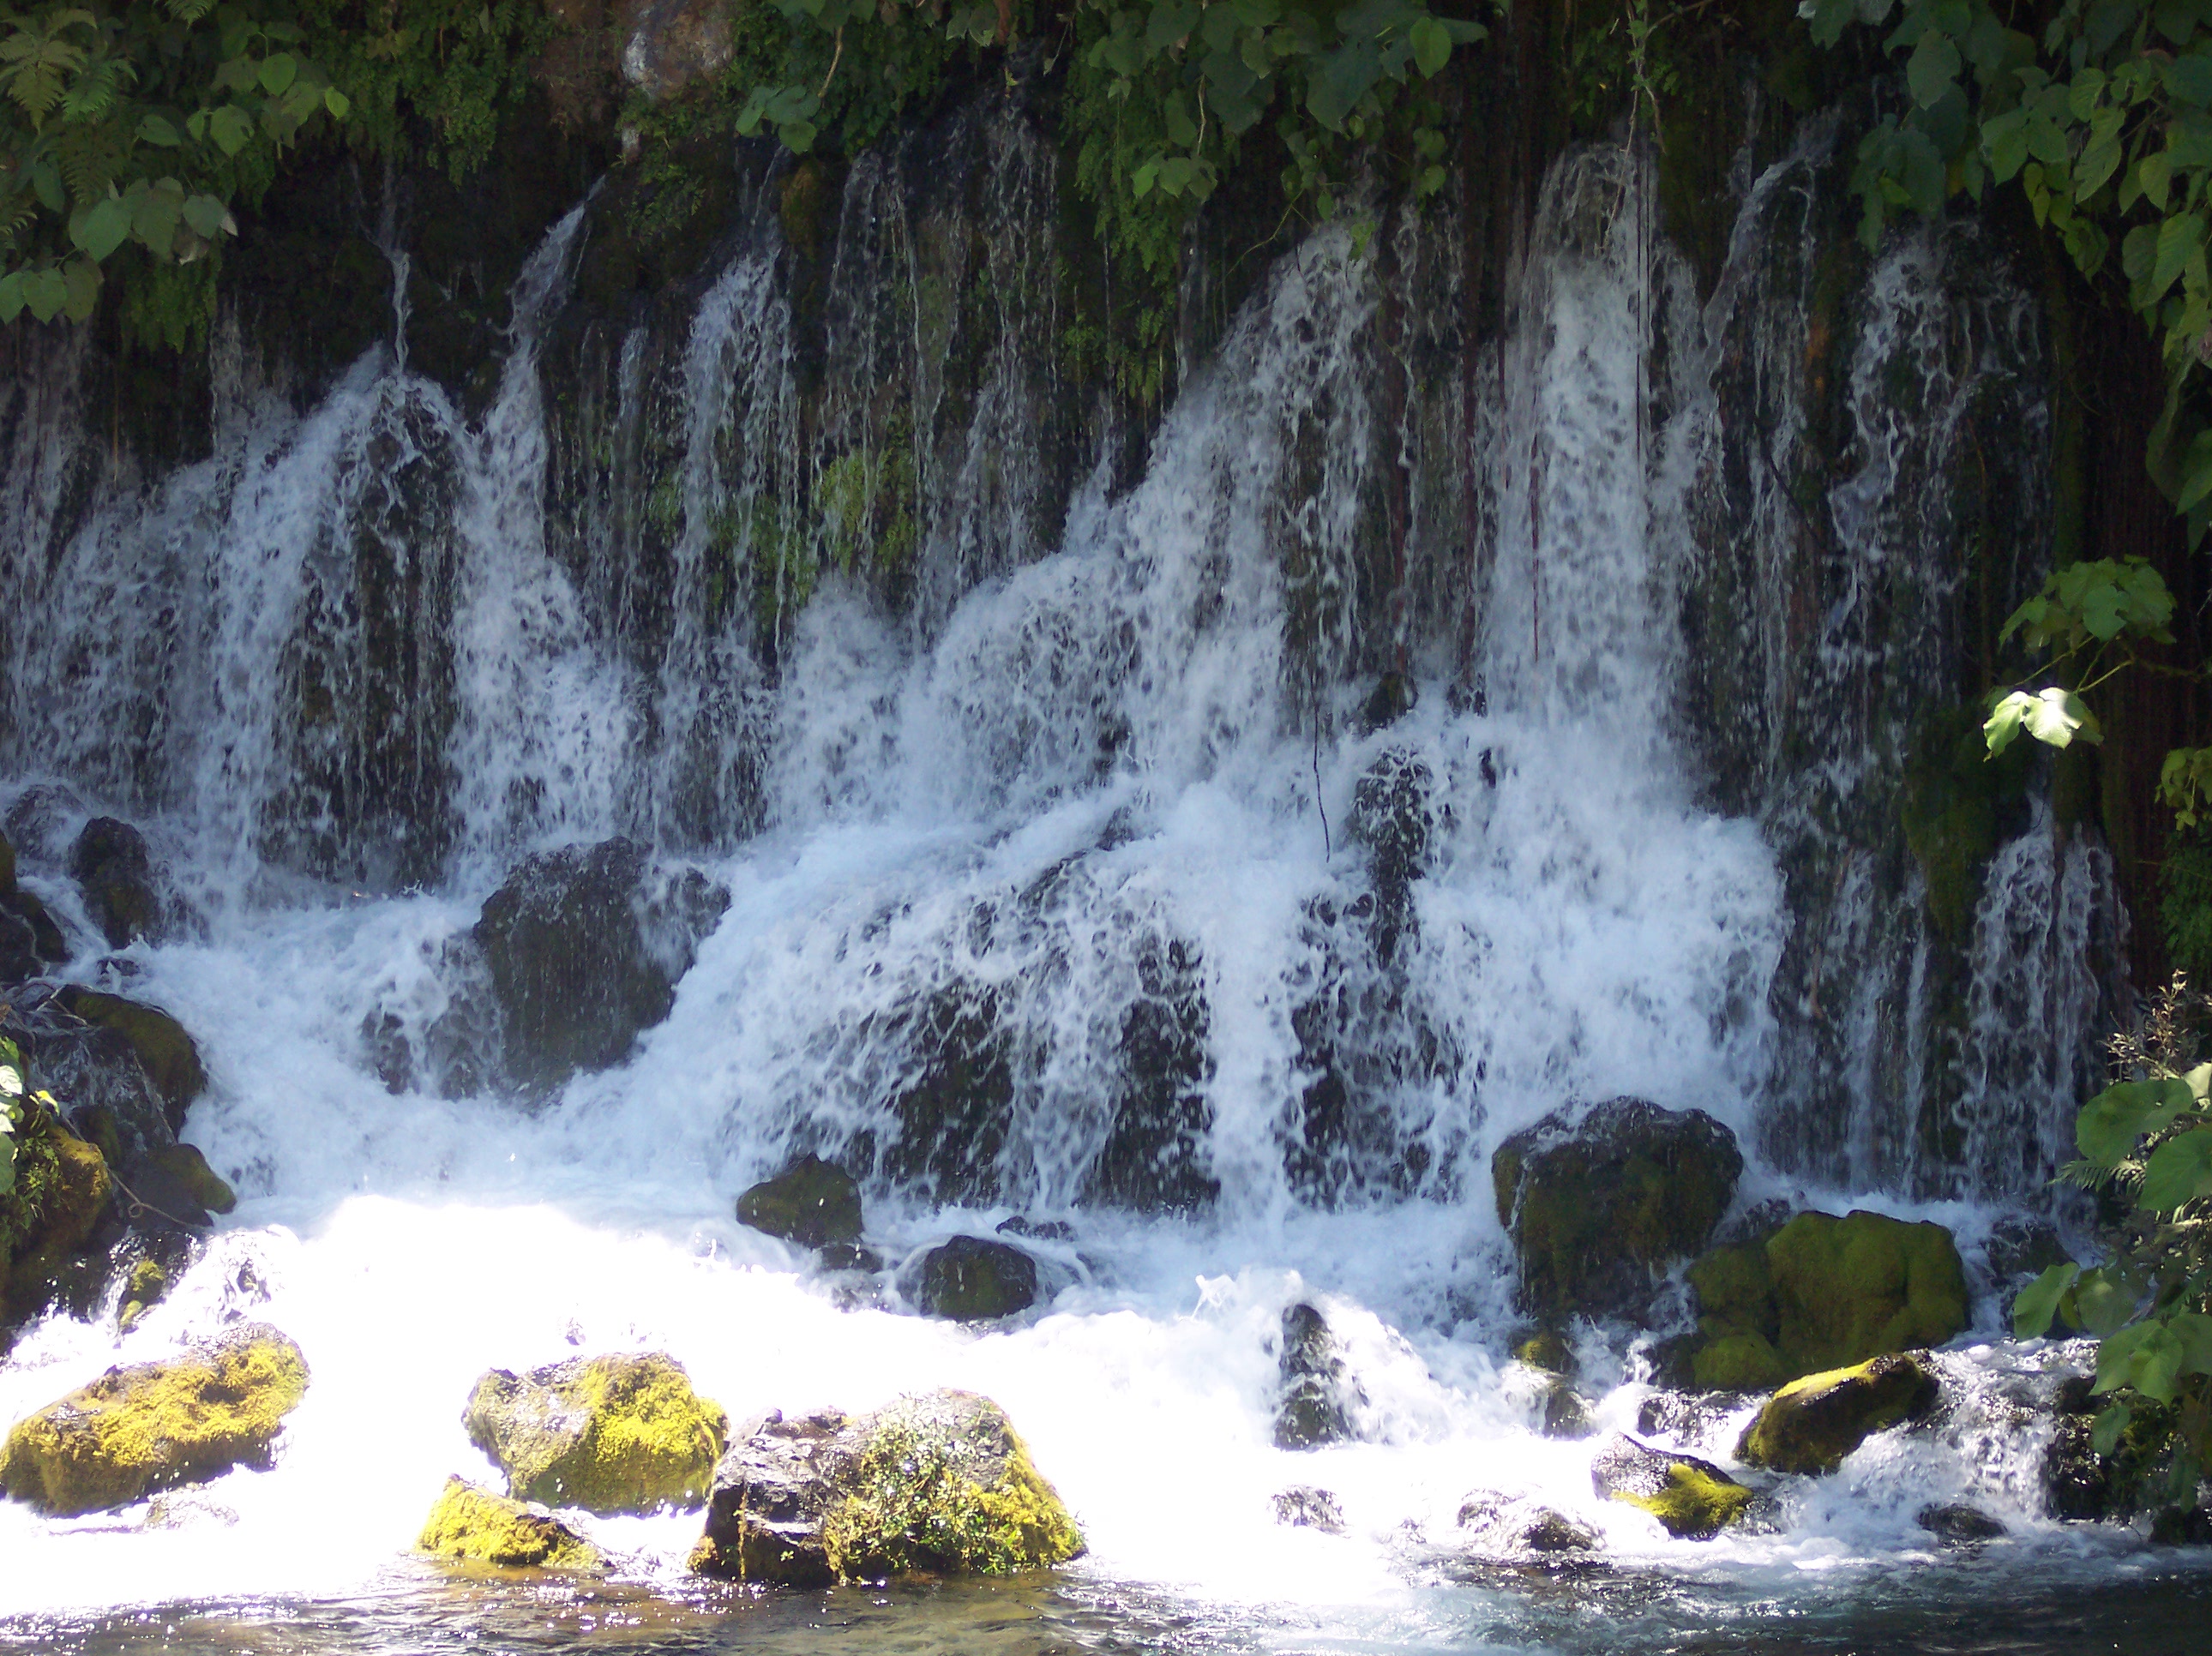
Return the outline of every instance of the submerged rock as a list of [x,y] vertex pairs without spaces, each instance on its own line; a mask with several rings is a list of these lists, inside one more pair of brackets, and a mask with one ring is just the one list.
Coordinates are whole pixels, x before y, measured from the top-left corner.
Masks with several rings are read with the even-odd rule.
[[122,1029],[91,1023],[69,1010],[61,992],[42,995],[33,989],[19,995],[0,1017],[0,1033],[15,1040],[41,1086],[56,1095],[79,1135],[99,1143],[118,1163],[173,1143],[184,1119],[183,1108],[172,1106],[149,1077],[138,1049]]
[[956,1320],[984,1320],[1011,1315],[1030,1307],[1036,1301],[1039,1286],[1037,1264],[1033,1256],[1007,1243],[963,1234],[927,1252],[921,1259],[915,1282],[915,1300],[925,1314]]
[[603,1069],[625,1059],[641,1032],[662,1022],[673,1004],[676,982],[690,969],[696,947],[729,905],[728,892],[695,870],[660,871],[643,845],[620,838],[535,854],[523,860],[487,901],[473,931],[501,1016],[505,1069],[518,1086],[549,1089],[579,1071]]
[[1640,1318],[1647,1313],[1656,1275],[1704,1247],[1731,1200],[1744,1163],[1732,1132],[1704,1111],[1669,1112],[1643,1100],[1618,1097],[1577,1117],[1564,1110],[1506,1139],[1492,1156],[1492,1173],[1498,1216],[1512,1238],[1519,1265],[1521,1303],[1532,1313],[1552,1319],[1573,1314]]
[[1577,1441],[1594,1435],[1598,1429],[1589,1401],[1580,1395],[1563,1379],[1548,1387],[1543,1397],[1540,1411],[1540,1429],[1544,1436],[1557,1440]]
[[0,1486],[12,1497],[61,1516],[121,1507],[160,1489],[209,1480],[239,1465],[268,1468],[282,1420],[302,1401],[310,1377],[298,1346],[273,1327],[247,1324],[173,1360],[116,1368],[15,1424],[0,1453]]
[[704,1534],[690,1558],[702,1573],[757,1582],[805,1586],[911,1574],[1005,1574],[1055,1565],[1081,1555],[1085,1545],[1071,1516],[998,1405],[972,1392],[942,1391],[900,1400],[876,1413],[853,1417],[832,1408],[791,1420],[773,1413],[733,1444],[717,1471]]
[[456,1477],[449,1477],[415,1544],[418,1551],[448,1559],[482,1562],[507,1567],[577,1569],[595,1568],[602,1561],[597,1549],[544,1507],[501,1497]]
[[1206,1093],[1216,1070],[1210,1041],[1210,1012],[1198,949],[1179,939],[1147,939],[1136,954],[1140,992],[1122,1016],[1120,1046],[1120,1074],[1111,1130],[1085,1181],[1085,1200],[1146,1211],[1187,1211],[1210,1205],[1218,1195],[1218,1182],[1209,1171],[1212,1106]]
[[1746,1430],[1737,1447],[1737,1458],[1749,1464],[1786,1473],[1816,1474],[1832,1471],[1869,1436],[1893,1426],[1924,1416],[1935,1405],[1941,1391],[1935,1374],[1913,1355],[1887,1355],[1854,1367],[1809,1375],[1790,1382],[1771,1398]]
[[1332,1491],[1313,1486],[1293,1486],[1275,1494],[1271,1499],[1276,1522],[1282,1526],[1311,1528],[1330,1534],[1343,1534],[1346,1525],[1338,1499]]
[[2002,1522],[1972,1506],[1962,1504],[1933,1504],[1923,1507],[1915,1516],[1917,1526],[1945,1542],[1955,1544],[1967,1544],[2004,1537],[2009,1531]]
[[857,1244],[863,1232],[862,1203],[858,1182],[845,1170],[810,1153],[776,1176],[752,1186],[739,1197],[737,1205],[738,1220],[756,1230],[809,1247]]
[[1592,1485],[1601,1496],[1634,1506],[1652,1513],[1669,1533],[1681,1539],[1708,1539],[1743,1517],[1754,1501],[1754,1492],[1710,1462],[1680,1453],[1654,1448],[1623,1434],[1610,1439],[1592,1459]]
[[903,1056],[884,1103],[897,1128],[880,1153],[880,1171],[900,1184],[925,1189],[940,1203],[995,1201],[1000,1185],[999,1162],[1012,1117],[1015,1086],[1013,1034],[1002,1020],[998,994],[988,986],[956,980],[873,1022],[867,1033],[871,1042]]
[[123,949],[139,938],[159,942],[168,931],[166,909],[156,883],[150,852],[143,834],[134,827],[114,817],[95,817],[84,824],[70,852],[69,871],[79,884],[87,915],[112,948]]
[[1364,1394],[1341,1357],[1338,1341],[1322,1314],[1310,1304],[1297,1303],[1285,1310],[1282,1323],[1282,1347],[1279,1366],[1283,1389],[1275,1417],[1273,1436],[1277,1447],[1308,1450],[1356,1436],[1352,1411],[1366,1402]]
[[510,1496],[605,1513],[650,1512],[665,1507],[695,1507],[705,1501],[729,1435],[724,1410],[695,1393],[683,1366],[662,1353],[574,1358],[520,1375],[497,1368],[479,1378],[462,1419],[470,1438],[507,1476]]

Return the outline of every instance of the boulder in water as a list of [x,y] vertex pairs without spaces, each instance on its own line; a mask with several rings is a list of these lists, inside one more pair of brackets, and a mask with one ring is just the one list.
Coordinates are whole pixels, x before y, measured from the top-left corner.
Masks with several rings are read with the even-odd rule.
[[165,907],[156,884],[151,854],[143,834],[132,825],[113,817],[95,817],[85,823],[70,850],[68,870],[81,887],[86,913],[112,947],[120,949],[140,938],[157,942],[168,932]]
[[684,1367],[662,1353],[575,1358],[520,1375],[502,1369],[490,1370],[477,1380],[463,1418],[471,1441],[505,1472],[513,1498],[606,1513],[648,1512],[667,1507],[695,1507],[705,1501],[728,1437],[728,1422],[721,1408],[696,1395]]
[[704,1534],[690,1558],[702,1573],[763,1583],[805,1586],[911,1574],[1005,1574],[1056,1565],[1081,1555],[1085,1545],[1071,1516],[1000,1409],[988,1398],[964,1392],[940,1391],[900,1400],[872,1414],[852,1416],[832,1408],[790,1420],[773,1413],[734,1442],[717,1471]]
[[506,1567],[580,1569],[597,1567],[601,1561],[598,1550],[544,1507],[501,1497],[457,1477],[449,1477],[415,1544],[416,1550],[446,1559],[481,1562]]
[[843,1169],[810,1153],[773,1178],[752,1186],[738,1198],[737,1216],[741,1222],[757,1230],[811,1248],[858,1243],[863,1233],[862,1202],[857,1181]]
[[153,1150],[128,1164],[122,1178],[125,1215],[142,1230],[167,1224],[191,1230],[204,1229],[212,1223],[212,1216],[234,1211],[237,1198],[228,1185],[209,1165],[198,1147],[179,1142]]
[[14,1320],[35,1313],[54,1300],[72,1257],[82,1247],[107,1210],[113,1182],[100,1150],[40,1110],[16,1133],[13,1185],[0,1198],[0,1316]]
[[45,993],[40,985],[21,992],[0,1016],[0,1033],[15,1043],[41,1086],[57,1096],[75,1131],[100,1145],[115,1164],[173,1143],[183,1112],[173,1111],[149,1078],[137,1047],[120,1029],[89,1023],[68,1010],[58,992]]
[[1312,1528],[1328,1534],[1343,1534],[1346,1526],[1340,1504],[1333,1491],[1312,1486],[1294,1486],[1276,1493],[1271,1500],[1276,1522],[1282,1526]]
[[1367,1402],[1364,1392],[1344,1362],[1336,1337],[1316,1307],[1301,1301],[1284,1312],[1279,1370],[1283,1389],[1275,1416],[1273,1438],[1278,1447],[1300,1451],[1354,1438],[1353,1410]]
[[1917,1526],[1949,1544],[1970,1544],[2003,1537],[2009,1532],[2003,1523],[1973,1506],[1955,1503],[1924,1505],[1915,1516]]
[[1456,1523],[1485,1553],[1508,1555],[1555,1555],[1594,1552],[1601,1549],[1601,1538],[1595,1529],[1551,1507],[1492,1491],[1478,1491],[1467,1496],[1457,1511]]
[[1658,1449],[1620,1433],[1607,1441],[1592,1459],[1592,1485],[1601,1496],[1634,1506],[1652,1513],[1672,1536],[1687,1539],[1708,1539],[1743,1516],[1754,1500],[1754,1492],[1710,1462],[1679,1452]]
[[268,1467],[281,1422],[303,1398],[310,1375],[298,1346],[273,1327],[247,1324],[174,1359],[114,1369],[15,1424],[0,1453],[0,1483],[12,1497],[62,1516],[121,1507],[161,1489],[209,1480],[238,1465]]
[[1871,1435],[1898,1424],[1923,1417],[1934,1407],[1941,1391],[1936,1376],[1916,1356],[1892,1354],[1847,1368],[1813,1374],[1790,1382],[1769,1400],[1739,1441],[1736,1457],[1748,1464],[1783,1472],[1816,1474],[1831,1472]]
[[1036,1258],[1009,1243],[963,1234],[927,1252],[921,1259],[915,1282],[915,1301],[926,1314],[956,1320],[983,1320],[1008,1316],[1026,1309],[1036,1302],[1039,1283]]
[[1013,1034],[1001,1019],[998,993],[987,986],[957,980],[875,1021],[866,1034],[871,1043],[904,1054],[885,1106],[896,1122],[896,1132],[881,1150],[880,1167],[894,1181],[925,1188],[941,1203],[996,1200],[1000,1181],[998,1162],[1012,1117],[1015,1084]]
[[1492,1159],[1497,1211],[1513,1240],[1519,1264],[1521,1301],[1528,1311],[1554,1319],[1572,1313],[1641,1319],[1648,1310],[1656,1275],[1703,1248],[1731,1201],[1743,1163],[1732,1132],[1702,1111],[1669,1112],[1643,1100],[1618,1097],[1577,1117],[1561,1111],[1504,1141]]
[[579,1071],[603,1069],[626,1059],[641,1032],[662,1022],[674,1003],[675,985],[690,967],[697,944],[728,907],[728,893],[694,869],[673,872],[657,870],[644,846],[618,838],[535,854],[523,860],[486,901],[473,933],[501,1016],[505,1070],[516,1084],[532,1090],[550,1089]]
[[127,1040],[147,1077],[162,1101],[173,1131],[180,1131],[189,1106],[206,1089],[208,1078],[195,1041],[178,1020],[160,1008],[75,985],[64,985],[53,998],[67,1011],[94,1027],[112,1029]]

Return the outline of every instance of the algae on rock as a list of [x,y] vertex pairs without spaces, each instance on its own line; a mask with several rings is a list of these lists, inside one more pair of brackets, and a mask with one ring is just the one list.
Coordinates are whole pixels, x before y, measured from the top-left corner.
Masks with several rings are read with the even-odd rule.
[[175,1359],[113,1369],[15,1424],[0,1453],[0,1485],[11,1496],[60,1516],[121,1507],[161,1489],[208,1480],[241,1465],[266,1469],[282,1420],[302,1401],[309,1373],[298,1345],[271,1326],[247,1324]]
[[576,1358],[523,1374],[492,1369],[478,1380],[463,1418],[471,1440],[505,1472],[513,1497],[606,1513],[696,1507],[705,1501],[729,1434],[725,1411],[694,1392],[684,1367],[662,1353]]
[[1682,1453],[1656,1448],[1621,1433],[1602,1446],[1591,1462],[1592,1487],[1601,1496],[1634,1506],[1651,1513],[1672,1536],[1688,1539],[1708,1539],[1741,1518],[1754,1499],[1753,1492],[1709,1462]]
[[511,1567],[578,1569],[594,1568],[602,1562],[598,1550],[545,1508],[501,1497],[456,1477],[449,1477],[416,1543],[416,1550],[447,1559],[476,1561]]
[[1935,1375],[1913,1355],[1884,1355],[1856,1366],[1803,1377],[1786,1385],[1770,1399],[1742,1435],[1735,1453],[1745,1463],[1781,1471],[1808,1474],[1830,1472],[1874,1433],[1926,1415],[1938,1399],[1939,1386]]

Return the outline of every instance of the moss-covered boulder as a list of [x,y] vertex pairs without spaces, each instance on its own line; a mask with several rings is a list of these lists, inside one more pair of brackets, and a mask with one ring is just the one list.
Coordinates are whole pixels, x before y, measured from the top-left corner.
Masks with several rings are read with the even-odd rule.
[[134,826],[113,817],[95,817],[86,822],[70,850],[68,867],[80,886],[86,913],[112,948],[122,949],[140,937],[158,941],[167,933],[167,914],[157,883],[149,848],[143,834]]
[[193,1038],[173,1016],[158,1008],[71,984],[59,990],[55,998],[70,1013],[96,1027],[114,1029],[128,1041],[166,1108],[173,1130],[181,1126],[187,1107],[205,1090],[208,1077]]
[[1696,1385],[1706,1390],[1761,1391],[1804,1375],[1851,1367],[1881,1355],[1943,1344],[1967,1325],[1967,1291],[1962,1263],[1948,1231],[1935,1223],[1905,1222],[1864,1210],[1839,1217],[1820,1213],[1799,1213],[1763,1241],[1715,1250],[1693,1264],[1688,1276],[1698,1299],[1700,1337],[1691,1360]]
[[197,1146],[180,1142],[153,1149],[125,1168],[123,1181],[129,1188],[133,1219],[143,1227],[149,1221],[167,1221],[187,1229],[203,1229],[212,1222],[211,1216],[230,1213],[236,1207],[236,1197],[228,1184],[216,1174]]
[[300,1348],[274,1327],[247,1324],[174,1359],[114,1369],[15,1424],[0,1453],[0,1484],[11,1497],[64,1516],[120,1507],[164,1489],[206,1481],[241,1465],[266,1469],[282,1421],[303,1399],[310,1377]]
[[904,1399],[865,1416],[826,1410],[791,1420],[772,1414],[732,1448],[717,1472],[704,1535],[691,1556],[692,1567],[702,1573],[758,1582],[806,1586],[908,1574],[1006,1574],[1054,1566],[1081,1555],[1085,1544],[1070,1514],[998,1404],[974,1393],[941,1391]]
[[1742,1517],[1753,1501],[1754,1492],[1710,1462],[1679,1452],[1657,1449],[1620,1433],[1603,1445],[1592,1459],[1592,1486],[1601,1496],[1634,1506],[1652,1513],[1672,1536],[1687,1539],[1708,1539]]
[[857,1244],[864,1232],[861,1198],[858,1181],[844,1169],[810,1154],[773,1178],[751,1186],[738,1198],[737,1217],[748,1227],[806,1247]]
[[1703,1250],[1732,1199],[1743,1164],[1733,1133],[1702,1111],[1670,1112],[1643,1100],[1619,1097],[1577,1116],[1564,1110],[1506,1139],[1492,1156],[1492,1170],[1498,1215],[1512,1239],[1519,1265],[1519,1298],[1525,1309],[1553,1321],[1574,1314],[1641,1318],[1648,1309],[1656,1278],[1674,1263]]
[[52,1300],[60,1272],[90,1235],[106,1210],[112,1186],[106,1162],[97,1149],[42,1113],[18,1135],[12,1188],[0,1197],[0,1316],[14,1319],[34,1313]]
[[448,1560],[480,1562],[507,1567],[578,1569],[595,1568],[603,1561],[597,1549],[544,1507],[500,1496],[457,1477],[449,1477],[416,1542],[416,1550]]
[[1035,1304],[1040,1289],[1036,1259],[1023,1249],[986,1237],[958,1236],[924,1253],[914,1279],[914,1297],[927,1315],[957,1320],[989,1320],[1014,1314]]
[[463,1416],[471,1440],[507,1476],[509,1494],[517,1499],[605,1513],[647,1512],[666,1507],[693,1507],[705,1501],[728,1437],[728,1419],[720,1407],[696,1395],[681,1363],[661,1353],[576,1358],[523,1374],[492,1369],[479,1379]]
[[1805,1376],[1785,1386],[1771,1398],[1741,1437],[1736,1457],[1747,1464],[1784,1472],[1817,1474],[1832,1471],[1869,1436],[1893,1426],[1924,1416],[1934,1407],[1941,1390],[1936,1376],[1916,1356],[1887,1355],[1850,1368]]

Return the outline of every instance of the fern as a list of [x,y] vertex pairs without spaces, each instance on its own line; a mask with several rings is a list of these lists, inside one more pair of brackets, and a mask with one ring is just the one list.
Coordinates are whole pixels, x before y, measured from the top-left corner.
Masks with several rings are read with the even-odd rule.
[[137,79],[136,68],[127,59],[104,56],[91,62],[81,70],[63,97],[60,105],[64,119],[72,123],[98,120],[113,110],[124,85]]
[[87,57],[86,48],[65,37],[76,28],[98,29],[91,13],[72,8],[52,13],[35,21],[15,19],[14,32],[0,45],[0,75],[4,75],[9,97],[27,113],[35,130],[63,100],[69,76],[82,66]]
[[120,174],[129,149],[125,136],[115,122],[71,124],[63,128],[57,156],[60,174],[72,200],[87,204],[104,198]]

